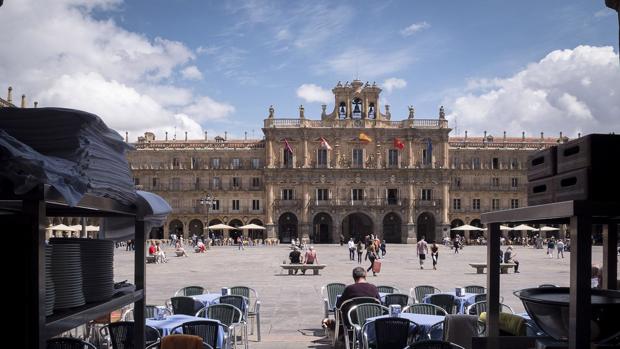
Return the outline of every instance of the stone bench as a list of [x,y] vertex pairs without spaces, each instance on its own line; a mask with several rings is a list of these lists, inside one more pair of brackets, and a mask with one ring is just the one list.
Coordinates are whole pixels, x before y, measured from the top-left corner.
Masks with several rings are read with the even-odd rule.
[[293,275],[295,270],[301,270],[303,275],[305,275],[306,270],[310,270],[309,269],[313,271],[313,275],[319,275],[319,270],[320,270],[326,267],[326,265],[308,264],[283,264],[281,265],[280,265],[282,269],[287,270],[289,275]]
[[146,263],[156,263],[156,256],[152,255],[147,255],[146,258]]
[[[470,263],[469,265],[477,270],[477,274],[484,274],[484,269],[488,267],[486,263]],[[516,267],[514,263],[501,263],[500,266],[500,273],[503,274],[507,274],[509,269]]]

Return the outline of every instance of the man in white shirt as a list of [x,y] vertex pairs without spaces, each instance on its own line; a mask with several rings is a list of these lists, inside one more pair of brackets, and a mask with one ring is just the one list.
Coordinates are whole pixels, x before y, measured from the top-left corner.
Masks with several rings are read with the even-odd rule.
[[348,242],[348,246],[350,254],[350,260],[355,260],[355,242],[354,244],[353,238],[349,238],[351,239]]
[[419,258],[420,268],[421,269],[423,269],[423,265],[425,258],[426,254],[428,254],[428,246],[425,240],[423,235],[420,240],[417,244],[417,254]]

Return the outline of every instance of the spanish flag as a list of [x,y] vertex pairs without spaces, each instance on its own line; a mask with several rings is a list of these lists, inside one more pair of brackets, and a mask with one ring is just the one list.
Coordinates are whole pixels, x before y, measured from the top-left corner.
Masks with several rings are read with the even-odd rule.
[[396,148],[400,150],[403,150],[405,146],[403,142],[398,138],[394,138],[394,142],[393,144],[394,148]]
[[326,149],[328,150],[332,150],[332,148],[326,140],[322,137],[320,137],[321,146]]
[[359,141],[366,142],[372,142],[372,140],[369,136],[362,132],[360,132],[359,137],[358,136]]

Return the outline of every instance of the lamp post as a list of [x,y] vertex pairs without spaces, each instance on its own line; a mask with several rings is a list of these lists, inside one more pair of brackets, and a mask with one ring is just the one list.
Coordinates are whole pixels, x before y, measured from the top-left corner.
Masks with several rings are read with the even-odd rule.
[[205,225],[207,232],[207,238],[211,239],[210,238],[209,233],[208,223],[209,224],[208,218],[209,208],[214,204],[215,200],[215,199],[212,195],[208,193],[204,193],[204,197],[200,199],[200,203],[207,208],[206,209],[205,215],[206,214],[205,220],[206,219]]

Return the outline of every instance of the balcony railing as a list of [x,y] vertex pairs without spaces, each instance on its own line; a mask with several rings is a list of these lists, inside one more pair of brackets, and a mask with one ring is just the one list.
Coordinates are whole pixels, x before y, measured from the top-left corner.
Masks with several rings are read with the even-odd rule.
[[378,198],[376,199],[365,199],[361,200],[341,199],[317,200],[315,199],[310,201],[310,205],[316,207],[327,207],[350,206],[359,206],[376,207],[378,206],[382,207],[387,206],[401,206],[405,207],[409,206],[409,199],[394,199]]
[[419,128],[430,129],[447,128],[448,124],[447,120],[433,119],[409,119],[398,121],[385,120],[365,119],[348,119],[326,120],[292,119],[264,119],[264,128],[297,128],[301,127],[316,128],[364,128],[368,127],[387,128]]
[[441,205],[441,200],[439,199],[425,200],[420,199],[416,199],[415,202],[415,204],[416,208],[435,207],[440,207]]

